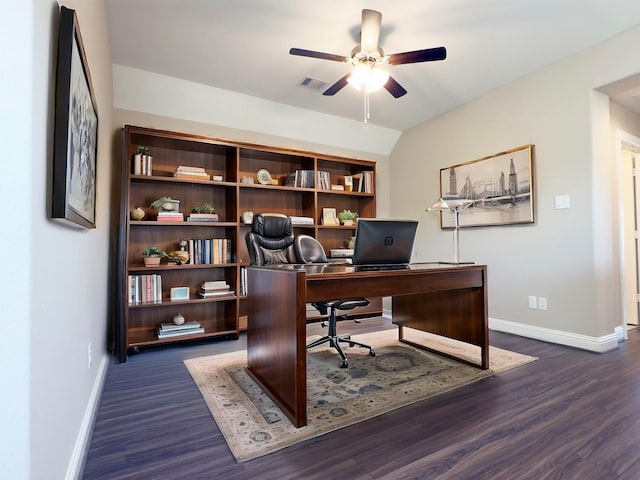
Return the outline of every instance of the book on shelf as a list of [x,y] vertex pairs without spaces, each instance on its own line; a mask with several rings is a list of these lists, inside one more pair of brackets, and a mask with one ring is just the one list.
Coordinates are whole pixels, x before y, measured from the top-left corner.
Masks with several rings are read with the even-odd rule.
[[297,170],[287,175],[285,183],[286,186],[306,188],[314,188],[314,170]]
[[192,239],[187,242],[190,259],[190,264],[211,264],[218,265],[232,263],[233,259],[231,239],[225,238],[218,238],[216,239]]
[[162,303],[162,282],[160,274],[142,274],[140,275],[128,275],[128,301],[129,305],[132,305],[148,303]]
[[199,296],[203,298],[208,298],[212,297],[225,296],[233,295],[235,294],[234,290],[229,289],[219,290],[205,290],[201,289],[198,293]]
[[180,325],[173,323],[161,323],[160,328],[159,326],[159,331],[165,332],[174,331],[178,331],[191,330],[196,328],[200,328],[202,326],[196,321],[187,321]]
[[218,214],[212,213],[208,214],[204,213],[190,213],[188,219],[187,217],[187,221],[212,221],[217,222],[219,219]]
[[314,223],[313,218],[311,217],[295,216],[290,216],[291,221],[292,225],[313,225]]
[[317,174],[317,187],[318,189],[322,189],[329,190],[331,185],[330,182],[330,173],[326,171],[318,171]]
[[229,288],[229,284],[225,281],[223,280],[219,280],[221,281],[207,281],[203,282],[201,288],[204,290],[214,290],[227,289]]
[[204,327],[197,327],[199,328],[188,329],[190,330],[167,331],[162,331],[158,330],[157,334],[159,339],[190,335],[204,333]]
[[179,178],[209,180],[209,176],[206,172],[204,168],[198,167],[183,166],[181,165],[176,168],[173,173],[174,177]]
[[157,213],[157,221],[175,221],[180,222],[184,221],[184,215],[183,213],[175,212],[161,212],[163,211]]
[[191,335],[200,333],[204,333],[204,328],[196,321],[189,321],[179,325],[172,323],[162,323],[157,329],[158,338],[165,338],[186,335]]

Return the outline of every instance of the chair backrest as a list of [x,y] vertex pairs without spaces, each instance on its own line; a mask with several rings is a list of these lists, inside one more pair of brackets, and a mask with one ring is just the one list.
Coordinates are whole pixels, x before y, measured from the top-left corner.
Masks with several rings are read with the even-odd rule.
[[312,263],[327,263],[328,261],[323,248],[319,241],[309,235],[301,234],[295,237],[294,246],[295,252],[299,262],[307,264]]
[[247,233],[245,238],[252,265],[260,265],[290,263],[296,263],[296,256],[293,248],[294,238],[292,225],[290,217],[281,214],[269,213],[262,213],[254,215],[252,227],[252,231]]

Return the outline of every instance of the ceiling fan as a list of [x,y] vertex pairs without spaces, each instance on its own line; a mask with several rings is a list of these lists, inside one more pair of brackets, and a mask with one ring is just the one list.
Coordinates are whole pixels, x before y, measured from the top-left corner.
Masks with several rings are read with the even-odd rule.
[[324,91],[323,95],[333,96],[349,83],[359,90],[364,90],[366,94],[384,87],[393,97],[398,98],[408,93],[399,83],[388,74],[386,67],[403,64],[442,60],[446,58],[446,47],[440,47],[385,55],[383,51],[378,44],[382,14],[378,11],[363,9],[362,14],[361,37],[360,44],[353,48],[349,57],[334,54],[296,48],[291,48],[289,53],[293,55],[350,63],[354,66],[353,71],[348,73]]

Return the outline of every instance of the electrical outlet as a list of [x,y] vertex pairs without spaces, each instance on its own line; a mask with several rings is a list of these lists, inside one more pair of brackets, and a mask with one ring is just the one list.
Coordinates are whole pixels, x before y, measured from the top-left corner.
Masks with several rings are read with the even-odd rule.
[[538,306],[539,310],[547,310],[547,298],[543,297],[539,297],[538,302]]
[[529,296],[528,299],[528,305],[530,309],[537,309],[537,298],[534,296]]
[[92,344],[90,341],[88,344],[87,355],[88,353],[88,368],[90,369],[92,366]]

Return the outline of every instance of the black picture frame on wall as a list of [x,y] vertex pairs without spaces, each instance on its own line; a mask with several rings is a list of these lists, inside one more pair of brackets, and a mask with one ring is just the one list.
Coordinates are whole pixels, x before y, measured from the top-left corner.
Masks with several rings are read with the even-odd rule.
[[53,170],[52,218],[83,228],[96,228],[96,187],[98,118],[95,98],[88,66],[75,10],[62,6],[60,14],[56,81]]

